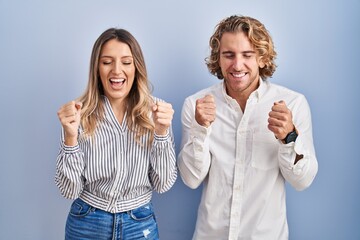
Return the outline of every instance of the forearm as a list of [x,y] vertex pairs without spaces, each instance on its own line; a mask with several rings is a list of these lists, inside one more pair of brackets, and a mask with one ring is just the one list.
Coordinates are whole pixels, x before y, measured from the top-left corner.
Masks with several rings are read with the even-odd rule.
[[59,189],[61,193],[65,198],[74,199],[78,197],[81,192],[83,188],[83,179],[82,175],[84,168],[83,154],[80,150],[78,145],[71,147],[64,146],[62,146],[56,162],[56,169],[55,182]]
[[318,170],[318,166],[317,161],[313,147],[309,146],[305,143],[303,141],[299,136],[295,143],[288,144],[287,146],[281,146],[279,150],[279,163],[281,171],[284,177],[296,190],[300,191],[305,189],[310,186],[314,179],[316,175]]
[[[189,150],[185,147],[180,153],[178,159],[178,166],[181,177],[184,183],[189,187],[193,189],[196,189],[203,181],[207,175],[209,170],[210,164],[210,158],[209,156],[205,156],[203,154],[199,153],[195,154],[191,154]],[[205,157],[194,157],[194,155],[200,156],[204,156]]]
[[202,127],[193,122],[192,128],[182,134],[185,139],[182,148],[179,154],[178,161],[178,165],[181,177],[184,183],[191,188],[195,189],[200,185],[207,175],[209,170],[211,161],[210,157],[209,144],[209,138],[211,127],[208,128]]
[[155,137],[151,152],[151,158],[150,162],[151,166],[150,171],[150,177],[154,188],[157,192],[162,193],[168,191],[172,187],[176,180],[177,176],[176,157],[173,139],[171,134],[164,135],[166,136],[161,136],[155,135]]
[[309,106],[304,96],[301,96],[291,108],[293,116],[293,124],[298,135],[295,141],[288,144],[281,143],[279,149],[279,163],[281,171],[286,180],[297,190],[303,190],[310,186],[316,176],[318,169],[318,163],[316,157],[313,141],[312,132],[311,114]]

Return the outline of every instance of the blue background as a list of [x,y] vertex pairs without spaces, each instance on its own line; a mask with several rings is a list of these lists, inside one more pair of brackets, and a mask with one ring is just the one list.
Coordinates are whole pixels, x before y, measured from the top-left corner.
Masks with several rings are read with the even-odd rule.
[[[30,1],[10,0],[0,0],[0,108],[1,114],[0,223],[0,239],[63,239],[64,225],[71,201],[62,198],[54,183],[55,164],[58,148],[60,125],[56,113],[62,104],[79,96],[84,90],[87,82],[90,54],[93,43],[104,30],[110,27],[126,28],[138,39],[144,53],[150,79],[154,86],[154,94],[173,104],[175,115],[173,124],[178,152],[181,138],[180,114],[183,101],[190,94],[218,82],[207,70],[203,60],[209,54],[208,41],[216,24],[223,18],[233,14],[249,15],[263,22],[273,37],[278,55],[278,68],[271,81],[289,87],[306,95],[312,110],[314,138],[319,164],[319,172],[312,186],[303,192],[297,192],[289,187],[287,194],[290,239],[360,239],[360,186],[360,173],[359,143],[360,129],[359,99],[360,27],[360,0],[318,0],[288,1],[284,0],[222,1],[197,0],[110,1],[34,0]],[[154,194],[154,199],[162,240],[190,240],[193,231],[201,189],[191,190],[184,185],[179,177],[173,188],[163,195]]]

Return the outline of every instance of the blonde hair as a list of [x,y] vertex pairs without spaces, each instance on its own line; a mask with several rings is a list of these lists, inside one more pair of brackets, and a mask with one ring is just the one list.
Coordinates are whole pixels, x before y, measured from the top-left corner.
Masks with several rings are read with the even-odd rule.
[[[83,104],[81,116],[81,123],[85,136],[93,136],[96,126],[98,121],[104,117],[104,107],[103,98],[104,92],[99,73],[99,61],[100,55],[103,45],[111,39],[115,39],[128,45],[129,46],[133,56],[135,68],[135,77],[133,85],[126,100],[127,102],[127,116],[126,120],[129,128],[136,133],[136,138],[139,142],[141,136],[148,133],[153,134],[154,132],[154,125],[149,116],[150,105],[153,101],[151,95],[151,85],[148,80],[146,66],[141,48],[134,36],[127,31],[123,29],[110,28],[101,34],[94,44],[91,55],[89,77],[87,88],[82,96],[78,100],[82,102]],[[152,143],[152,138],[150,138],[148,143]]]
[[254,47],[259,57],[265,65],[263,68],[259,68],[259,75],[264,79],[272,76],[276,69],[275,59],[277,54],[274,49],[274,45],[271,37],[269,33],[263,24],[257,20],[253,18],[244,16],[233,15],[223,20],[216,26],[214,34],[211,37],[209,43],[211,51],[210,56],[205,59],[206,64],[211,74],[212,74],[218,77],[218,79],[222,79],[225,77],[222,74],[221,69],[219,64],[220,52],[220,41],[224,33],[229,32],[233,33],[240,32],[244,32],[247,36],[250,42]]

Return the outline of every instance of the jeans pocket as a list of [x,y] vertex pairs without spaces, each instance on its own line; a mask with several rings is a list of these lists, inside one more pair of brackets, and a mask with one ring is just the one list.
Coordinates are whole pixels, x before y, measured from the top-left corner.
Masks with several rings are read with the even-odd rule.
[[140,207],[129,211],[129,214],[132,219],[138,221],[143,221],[148,219],[154,217],[153,207],[151,203],[149,203]]
[[82,200],[78,198],[79,199],[74,200],[74,201],[71,206],[69,214],[72,216],[77,217],[83,217],[87,215],[92,211],[95,209],[90,205],[86,203]]

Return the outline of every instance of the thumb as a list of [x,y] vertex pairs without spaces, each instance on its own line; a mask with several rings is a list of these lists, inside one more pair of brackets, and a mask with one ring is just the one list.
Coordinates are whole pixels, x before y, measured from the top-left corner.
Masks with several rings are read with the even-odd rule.
[[284,100],[281,100],[277,102],[274,102],[274,105],[286,105]]
[[212,101],[214,98],[215,97],[211,94],[206,94],[208,95],[204,95],[206,96],[202,99]]
[[157,110],[158,106],[156,102],[155,101],[151,107],[151,110],[154,112]]
[[83,106],[82,102],[77,102],[76,101],[75,106],[77,110],[81,110],[82,106]]

